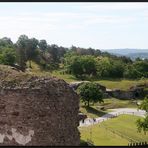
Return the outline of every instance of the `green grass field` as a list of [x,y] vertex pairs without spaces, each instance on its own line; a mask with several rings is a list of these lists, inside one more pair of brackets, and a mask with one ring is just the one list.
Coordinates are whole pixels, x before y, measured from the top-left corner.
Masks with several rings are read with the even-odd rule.
[[100,110],[95,107],[97,106],[85,107],[86,106],[81,106],[80,109],[81,112],[87,115],[87,117],[94,118],[100,117],[106,114],[107,113],[109,112],[107,110],[105,111]]
[[124,138],[116,134],[111,132],[110,130],[106,130],[105,126],[106,127],[116,132],[117,132],[126,137],[128,137],[132,138],[132,139],[140,142],[143,141],[147,141],[148,143],[148,135],[144,135],[143,133],[138,133],[137,130],[136,123],[137,119],[142,118],[140,117],[129,115],[120,115],[120,116],[116,118],[110,119],[99,124],[94,125],[86,127],[79,127],[79,128],[81,135],[81,139],[85,141],[87,141],[87,139],[91,139],[96,146],[108,146],[106,145],[115,146],[120,145],[127,146],[129,142],[130,141],[126,138]]
[[[105,100],[104,98],[104,103],[100,103],[102,104],[98,103],[97,102],[96,106],[102,106],[106,109],[121,108],[137,108],[136,102],[133,100],[129,100],[127,99],[125,100],[113,98],[106,98]],[[142,100],[137,100],[139,102]]]
[[143,141],[147,141],[148,143],[148,135],[146,135],[142,132],[143,133],[137,133],[137,128],[136,123],[137,119],[141,118],[141,117],[129,115],[121,115],[117,118],[114,118],[107,121],[108,122],[103,122],[99,125],[103,124],[102,125],[107,127],[120,133],[129,137],[130,137],[135,140],[140,142]]
[[[91,139],[93,142],[95,146],[116,146],[114,145],[118,146],[117,145],[123,146],[121,145],[128,145],[128,140],[124,139],[117,135],[116,135],[109,131],[106,131],[106,129],[101,127],[98,126],[100,125],[92,125],[94,126],[84,127],[79,127],[80,132],[81,136],[81,138],[83,141],[87,141],[87,139]],[[91,133],[92,131],[92,135]]]
[[142,80],[129,80],[124,79],[120,80],[104,80],[94,81],[97,82],[106,87],[109,89],[117,89],[126,90],[135,85],[141,84],[148,83],[148,79]]
[[[80,104],[80,111],[88,116],[88,117],[93,118],[99,117],[102,116],[107,113],[110,112],[110,109],[119,108],[137,108],[136,102],[135,102],[131,100],[122,100],[114,98],[107,98],[109,99],[104,99],[104,103],[99,103],[91,104],[91,106],[90,107],[84,106],[84,105],[81,101]],[[104,110],[100,110],[101,107],[104,107]],[[142,100],[138,100],[139,103]]]
[[[106,87],[109,89],[117,89],[126,90],[135,85],[141,84],[148,83],[148,79],[142,80],[132,80],[120,79],[116,79],[114,80],[96,80],[93,82],[97,82]],[[78,80],[75,76],[67,74],[62,74],[58,71],[54,71],[52,74],[52,75],[65,80],[65,81],[69,83],[70,82],[79,81],[81,80]]]

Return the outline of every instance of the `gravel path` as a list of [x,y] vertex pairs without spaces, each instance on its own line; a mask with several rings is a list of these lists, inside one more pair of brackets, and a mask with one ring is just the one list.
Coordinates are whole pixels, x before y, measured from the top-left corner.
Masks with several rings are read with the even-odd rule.
[[143,110],[134,109],[128,108],[119,108],[117,109],[111,109],[112,111],[106,114],[101,117],[95,118],[94,119],[90,118],[85,119],[83,123],[82,119],[79,123],[79,127],[92,125],[95,124],[99,123],[104,121],[118,116],[122,114],[127,114],[134,115],[138,116],[145,117],[146,112]]

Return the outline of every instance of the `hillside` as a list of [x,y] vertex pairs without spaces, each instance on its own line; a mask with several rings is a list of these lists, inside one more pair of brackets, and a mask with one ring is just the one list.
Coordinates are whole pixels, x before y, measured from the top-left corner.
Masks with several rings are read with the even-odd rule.
[[104,49],[101,51],[106,51],[112,54],[114,54],[118,56],[125,56],[129,57],[134,60],[134,59],[139,57],[140,58],[148,58],[148,49],[131,49],[125,48],[127,49]]

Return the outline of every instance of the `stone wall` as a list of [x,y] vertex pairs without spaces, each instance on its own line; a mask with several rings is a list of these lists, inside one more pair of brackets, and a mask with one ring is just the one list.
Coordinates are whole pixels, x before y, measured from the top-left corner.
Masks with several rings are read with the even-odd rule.
[[4,82],[0,84],[0,145],[14,145],[37,146],[44,146],[51,145],[49,146],[55,145],[53,146],[62,145],[72,145],[76,146],[80,144],[80,135],[78,130],[79,120],[78,116],[79,108],[79,99],[76,93],[69,87],[67,83],[62,80],[59,80],[55,78],[37,78],[32,77],[25,82],[22,81],[20,84],[14,85]]
[[131,99],[135,98],[135,96],[133,91],[129,91],[117,90],[113,90],[111,91],[107,91],[107,94],[112,97],[114,97],[120,99]]

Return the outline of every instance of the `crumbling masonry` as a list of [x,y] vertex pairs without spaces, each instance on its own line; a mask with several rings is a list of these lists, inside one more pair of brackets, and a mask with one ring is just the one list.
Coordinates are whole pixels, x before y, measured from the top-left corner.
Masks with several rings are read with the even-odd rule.
[[54,78],[46,78],[30,77],[26,82],[20,81],[20,83],[14,84],[9,82],[0,80],[0,145],[14,145],[37,146],[45,146],[49,145],[50,146],[55,145],[53,146],[62,145],[72,145],[77,146],[80,142],[80,135],[77,127],[79,123],[78,118],[79,103],[79,99],[77,95],[68,85],[65,81]]

